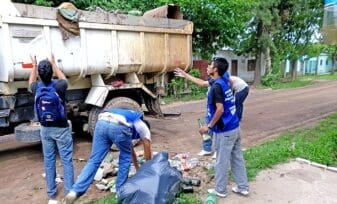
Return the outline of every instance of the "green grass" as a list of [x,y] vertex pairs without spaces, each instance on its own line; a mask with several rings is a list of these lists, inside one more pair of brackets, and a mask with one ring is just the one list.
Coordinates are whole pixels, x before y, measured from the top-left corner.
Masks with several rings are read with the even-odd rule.
[[[177,199],[176,198],[175,204],[202,204],[202,201],[193,194],[185,194],[181,193]],[[100,199],[88,202],[87,204],[117,204],[117,201],[114,195],[110,195],[112,196],[108,196],[101,198]]]
[[330,166],[337,166],[337,115],[336,113],[321,122],[316,127],[308,129],[302,129],[281,134],[278,138],[255,147],[253,147],[244,152],[244,155],[246,163],[247,173],[250,180],[253,180],[260,171],[264,169],[269,168],[277,164],[285,162],[292,158],[299,157],[313,161]]
[[320,80],[337,80],[337,72],[333,74],[316,75],[312,75],[298,76],[296,80],[292,81],[288,78],[286,78],[276,82],[269,86],[262,86],[262,88],[271,88],[275,90],[280,89],[285,89],[301,87],[307,86],[313,84],[315,81]]
[[280,89],[285,89],[301,87],[307,86],[312,84],[315,82],[312,80],[300,80],[296,79],[298,80],[287,82],[278,82],[270,86],[270,88],[271,88],[275,90]]
[[312,75],[304,76],[303,78],[307,79],[308,80],[337,80],[337,72],[333,74],[316,75]]

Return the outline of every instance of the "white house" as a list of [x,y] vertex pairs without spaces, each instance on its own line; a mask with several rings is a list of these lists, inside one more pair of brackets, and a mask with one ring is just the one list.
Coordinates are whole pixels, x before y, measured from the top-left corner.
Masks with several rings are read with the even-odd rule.
[[[332,66],[332,61],[331,57],[327,54],[322,52],[319,56],[310,58],[306,56],[302,56],[296,63],[296,67],[298,74],[303,74],[301,75],[310,74],[323,74],[331,72]],[[290,61],[286,59],[285,64],[285,73],[290,73],[291,67]]]
[[[229,62],[230,67],[229,68],[229,72],[233,75],[238,76],[243,79],[247,82],[253,82],[254,80],[255,67],[256,61],[254,56],[246,55],[237,56],[232,50],[228,49],[218,50],[215,56],[223,57],[226,58]],[[264,66],[263,66],[263,70],[261,70],[261,76],[263,76],[265,72]],[[262,65],[264,65],[265,61],[266,60],[262,60]]]

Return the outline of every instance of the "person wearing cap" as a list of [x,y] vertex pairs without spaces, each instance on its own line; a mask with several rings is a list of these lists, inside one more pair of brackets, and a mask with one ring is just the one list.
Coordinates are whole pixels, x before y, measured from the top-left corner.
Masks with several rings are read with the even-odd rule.
[[[133,149],[132,144],[132,139],[134,134],[138,134],[140,138],[151,138],[151,133],[143,118],[143,114],[132,110],[124,109],[109,109],[99,114],[94,133],[90,159],[82,170],[71,190],[66,197],[66,203],[68,204],[72,203],[85,193],[93,181],[97,170],[105,157],[109,151],[112,144],[115,144],[119,150],[119,161],[118,165],[119,167],[116,182],[116,186],[117,196],[118,196],[120,187],[127,181],[129,171],[132,158],[132,153]],[[151,159],[151,152],[145,152],[145,156]]]
[[[55,62],[53,53],[49,59],[40,61],[38,65],[35,57],[31,57],[33,67],[29,79],[29,90],[35,95],[40,87],[53,86],[59,97],[64,108],[64,115],[65,117],[58,121],[52,122],[47,125],[41,124],[41,128],[40,132],[43,150],[44,166],[46,177],[46,190],[49,198],[49,202],[52,203],[58,202],[55,200],[57,192],[57,185],[55,181],[56,177],[56,167],[55,165],[57,152],[58,152],[62,163],[64,175],[64,187],[66,195],[73,185],[74,180],[73,159],[72,161],[73,149],[73,142],[70,128],[66,116],[65,96],[68,85],[65,75],[59,69]],[[53,74],[57,76],[58,80],[52,80]],[[37,74],[42,81],[37,82]]]

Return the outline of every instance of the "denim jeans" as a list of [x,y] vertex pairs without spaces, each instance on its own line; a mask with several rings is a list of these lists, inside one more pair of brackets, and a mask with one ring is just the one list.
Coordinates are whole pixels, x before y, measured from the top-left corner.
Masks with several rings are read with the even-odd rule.
[[117,191],[126,181],[128,177],[129,170],[131,162],[132,136],[132,129],[129,127],[102,120],[99,120],[96,124],[93,139],[92,149],[89,161],[82,170],[75,183],[72,190],[79,196],[85,193],[93,181],[96,173],[101,163],[109,151],[113,142],[117,146],[120,151],[119,158],[119,168],[116,181],[116,187]]
[[72,156],[73,154],[73,142],[71,133],[71,129],[68,127],[64,128],[56,127],[45,127],[41,126],[41,136],[43,151],[44,161],[44,165],[46,176],[46,187],[47,193],[49,198],[55,198],[57,191],[57,187],[55,179],[56,177],[56,168],[55,164],[57,151],[59,152],[60,158],[62,163],[64,176],[64,185],[65,193],[67,194],[71,188],[73,184],[74,180],[74,172]]
[[233,174],[234,180],[238,187],[239,191],[249,190],[248,182],[247,177],[246,170],[240,143],[241,141],[240,133],[240,129],[239,128],[223,133],[214,133],[216,137],[217,153],[215,168],[215,190],[220,193],[226,193],[226,189],[228,182],[228,170],[230,166]]
[[241,121],[243,112],[243,104],[245,100],[249,93],[249,88],[248,86],[246,87],[242,90],[236,93],[235,94],[235,103],[236,107],[237,115],[239,119],[239,121]]
[[211,137],[211,139],[204,141],[203,139],[203,145],[202,143],[203,147],[203,150],[210,152],[212,151],[212,145],[214,136],[213,138],[213,133],[210,129],[208,132],[208,133]]

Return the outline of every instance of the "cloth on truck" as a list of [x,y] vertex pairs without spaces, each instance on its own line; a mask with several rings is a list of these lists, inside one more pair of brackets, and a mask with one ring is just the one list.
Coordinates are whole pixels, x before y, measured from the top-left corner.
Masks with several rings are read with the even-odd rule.
[[60,30],[62,34],[63,40],[67,40],[71,37],[80,35],[79,23],[79,12],[75,6],[73,4],[69,3],[63,3],[58,7],[58,11],[56,17],[57,22],[58,20]]
[[174,203],[175,197],[179,192],[180,188],[180,182],[182,177],[180,172],[176,169],[170,166],[168,159],[168,152],[160,152],[151,160],[143,164],[134,176],[130,179],[122,186],[118,192],[118,203],[129,204],[140,204],[138,203],[147,204],[159,204]]

